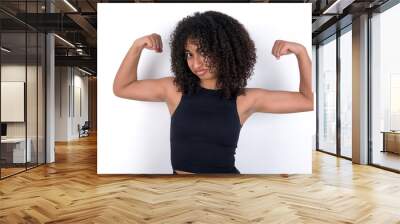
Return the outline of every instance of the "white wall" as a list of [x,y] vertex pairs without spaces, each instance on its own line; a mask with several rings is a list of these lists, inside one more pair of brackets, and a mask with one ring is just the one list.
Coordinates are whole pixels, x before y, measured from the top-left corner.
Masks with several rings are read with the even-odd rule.
[[[69,67],[56,67],[55,72],[56,70],[55,84],[56,88],[55,95],[55,116],[56,124],[55,131],[55,141],[67,141],[79,138],[77,128],[78,124],[83,125],[84,121],[88,121],[88,78],[81,72],[75,68]],[[79,110],[76,106],[79,102],[77,89],[81,89],[81,97],[80,97],[82,108],[82,114],[79,113]]]
[[68,67],[55,67],[55,124],[55,141],[67,141],[67,135],[68,131],[67,130],[68,126],[66,120],[68,116],[68,83],[69,85],[68,78]]
[[[74,116],[72,120],[72,127],[73,127],[71,131],[72,135],[75,138],[79,137],[78,129],[77,128],[78,124],[83,125],[85,121],[88,121],[88,77],[86,76],[81,76],[84,74],[78,70],[75,69],[74,72],[74,92],[75,96],[74,97],[75,102],[74,103],[74,107],[75,113],[73,113]],[[82,110],[80,114],[79,110],[79,106],[81,110]],[[76,92],[80,89],[80,93]],[[80,94],[80,99],[78,95],[78,94]]]
[[[311,57],[311,4],[150,4],[145,4],[98,4],[98,167],[98,173],[171,173],[169,132],[170,116],[165,103],[155,103],[126,100],[114,96],[112,89],[113,80],[121,62],[130,46],[136,38],[155,32],[161,34],[164,45],[163,54],[158,54],[148,51],[143,51],[138,71],[138,79],[155,78],[171,76],[170,61],[169,36],[177,22],[184,17],[196,11],[216,10],[232,16],[240,21],[248,30],[256,45],[258,61],[255,67],[255,73],[247,87],[259,87],[277,90],[299,91],[299,75],[297,61],[294,55],[284,57],[277,61],[270,52],[276,39],[284,39],[301,43],[306,46]],[[274,115],[270,114],[255,114],[242,127],[236,155],[236,166],[243,173],[311,173],[312,153],[312,135],[315,130],[315,115],[311,112],[303,113]]]

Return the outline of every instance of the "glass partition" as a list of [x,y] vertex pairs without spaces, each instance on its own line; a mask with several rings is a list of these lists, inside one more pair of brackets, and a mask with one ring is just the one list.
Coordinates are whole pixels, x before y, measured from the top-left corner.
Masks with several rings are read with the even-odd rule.
[[332,40],[324,44],[319,45],[318,50],[318,88],[319,90],[318,97],[318,149],[327,152],[336,154],[336,84],[336,37],[331,37]]
[[[8,15],[0,11],[0,37],[1,55],[0,59],[1,103],[0,107],[1,115],[1,129],[2,137],[0,147],[0,178],[4,178],[41,164],[45,163],[45,61],[46,57],[45,46],[46,42],[45,35],[35,28],[14,18],[12,13]],[[25,12],[32,13],[45,13],[45,1],[1,1],[0,6],[9,9],[14,9],[16,17],[23,16]]]
[[26,58],[26,32],[15,33],[2,33],[1,36],[1,84],[1,121],[3,130],[1,144],[1,156],[2,166],[1,175],[4,177],[20,172],[26,169],[26,162],[31,162],[31,151],[26,149],[26,101],[26,77],[27,73]]

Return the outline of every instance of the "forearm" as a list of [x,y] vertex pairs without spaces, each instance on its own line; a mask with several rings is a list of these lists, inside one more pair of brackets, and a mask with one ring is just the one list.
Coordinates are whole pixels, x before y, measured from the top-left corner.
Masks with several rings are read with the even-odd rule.
[[304,95],[307,99],[312,100],[313,100],[312,83],[312,66],[311,61],[308,55],[307,51],[303,46],[302,48],[296,55],[298,62],[299,69],[300,73],[300,79],[299,92]]
[[143,49],[142,47],[139,47],[134,44],[133,44],[126,55],[121,64],[114,80],[113,89],[115,94],[117,92],[131,83],[137,81],[137,69],[141,53]]

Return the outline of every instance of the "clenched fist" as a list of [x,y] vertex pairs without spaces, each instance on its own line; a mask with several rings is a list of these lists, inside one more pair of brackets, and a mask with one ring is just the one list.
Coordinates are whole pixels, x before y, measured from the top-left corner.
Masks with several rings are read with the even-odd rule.
[[153,33],[154,34],[147,35],[142,37],[135,40],[133,45],[136,47],[138,47],[140,49],[147,48],[145,49],[153,50],[160,53],[162,52],[162,48],[163,48],[161,37],[159,34]]
[[281,57],[279,56],[287,55],[293,53],[297,56],[303,52],[305,51],[305,47],[302,45],[298,43],[286,41],[284,40],[276,40],[272,49],[272,51],[271,53],[278,59]]

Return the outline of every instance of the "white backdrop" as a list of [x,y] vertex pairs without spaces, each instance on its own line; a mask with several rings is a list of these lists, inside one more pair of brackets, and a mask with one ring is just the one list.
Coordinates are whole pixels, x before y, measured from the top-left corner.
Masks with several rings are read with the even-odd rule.
[[[161,34],[164,47],[162,55],[144,49],[139,63],[138,79],[159,78],[173,75],[170,69],[170,59],[169,36],[179,20],[198,11],[216,10],[234,17],[246,27],[255,43],[257,51],[257,61],[254,74],[248,83],[248,87],[258,87],[276,90],[298,91],[300,77],[296,57],[292,55],[282,57],[277,61],[270,52],[276,39],[299,42],[306,47],[311,58],[311,4],[222,3],[202,4],[160,4],[154,3],[132,4],[117,4],[103,3],[98,5],[98,139],[98,160],[97,173],[102,174],[165,174],[172,173],[169,136],[170,126],[170,115],[165,103],[146,102],[129,100],[116,97],[112,90],[115,75],[125,55],[135,39],[153,33]],[[236,156],[236,166],[243,174],[298,173],[311,174],[312,158],[312,132],[315,125],[315,120],[312,112],[286,114],[255,114],[246,121],[241,131]]]

